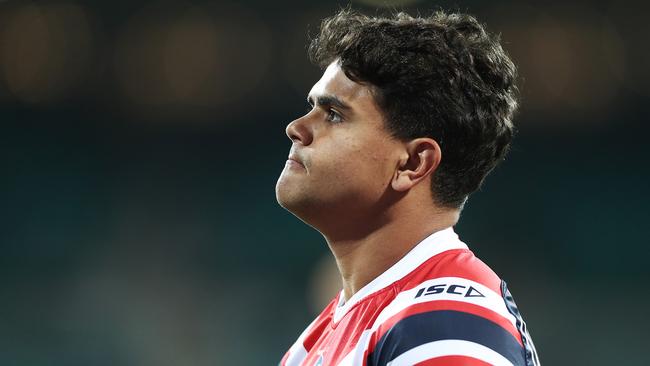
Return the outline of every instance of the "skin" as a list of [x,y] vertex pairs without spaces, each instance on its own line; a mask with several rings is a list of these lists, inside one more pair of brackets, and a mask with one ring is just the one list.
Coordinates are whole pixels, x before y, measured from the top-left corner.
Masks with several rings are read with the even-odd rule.
[[276,185],[276,196],[280,205],[322,234],[335,257],[342,279],[346,300],[363,287],[394,264],[423,239],[432,233],[454,225],[459,218],[459,210],[437,206],[431,194],[431,179],[442,158],[439,144],[431,138],[420,138],[404,141],[392,137],[386,127],[382,112],[375,102],[371,86],[351,81],[340,68],[338,61],[334,61],[325,71],[322,77],[311,89],[308,98],[311,108],[305,115],[289,123],[285,131],[292,143],[288,159]]

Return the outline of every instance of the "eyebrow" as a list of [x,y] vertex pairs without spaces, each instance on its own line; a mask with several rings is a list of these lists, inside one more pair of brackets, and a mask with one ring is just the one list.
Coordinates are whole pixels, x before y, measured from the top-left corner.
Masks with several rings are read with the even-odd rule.
[[[343,102],[335,96],[331,95],[321,95],[316,98],[316,104],[320,106],[334,106],[344,110],[351,110],[352,108]],[[308,96],[307,101],[310,105],[314,105],[313,98],[310,96]]]

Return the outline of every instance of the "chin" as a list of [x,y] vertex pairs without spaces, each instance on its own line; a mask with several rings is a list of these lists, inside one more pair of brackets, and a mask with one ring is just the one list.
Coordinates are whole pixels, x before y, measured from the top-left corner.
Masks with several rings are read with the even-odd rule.
[[290,192],[284,192],[276,189],[276,199],[279,205],[285,209],[295,214],[296,211],[301,211],[300,207],[305,205],[300,199]]
[[276,190],[276,199],[279,205],[284,208],[290,211],[290,206],[289,202],[286,197],[282,195],[278,192]]
[[276,199],[279,205],[289,211],[292,211],[292,207],[296,206],[296,201],[299,201],[299,197],[297,197],[297,190],[292,188],[288,186],[287,182],[284,182],[281,177],[277,182],[275,191],[276,195]]
[[276,188],[276,199],[279,205],[301,220],[304,221],[311,215],[309,213],[313,211],[314,204],[308,200],[302,195],[300,194],[299,190],[291,190],[286,187],[281,187],[279,184]]

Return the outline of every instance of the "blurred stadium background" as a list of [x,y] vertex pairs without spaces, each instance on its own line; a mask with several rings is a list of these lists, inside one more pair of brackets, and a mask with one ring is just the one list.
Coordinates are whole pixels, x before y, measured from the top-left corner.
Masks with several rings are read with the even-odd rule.
[[[305,51],[308,28],[314,34],[321,19],[346,3],[294,1],[37,1],[0,0],[0,158],[2,162],[0,248],[0,366],[45,365],[274,365],[337,287],[323,238],[276,205],[273,186],[290,148],[283,126],[305,111],[305,95],[321,72],[309,64]],[[650,101],[649,4],[614,1],[538,3],[517,1],[364,1],[353,2],[353,7],[373,14],[380,6],[398,6],[425,14],[439,7],[472,13],[501,35],[506,47],[520,67],[523,106],[517,118],[519,132],[508,160],[493,173],[482,190],[471,198],[457,230],[465,241],[508,282],[528,322],[544,365],[647,365],[649,312],[648,218],[648,105]]]

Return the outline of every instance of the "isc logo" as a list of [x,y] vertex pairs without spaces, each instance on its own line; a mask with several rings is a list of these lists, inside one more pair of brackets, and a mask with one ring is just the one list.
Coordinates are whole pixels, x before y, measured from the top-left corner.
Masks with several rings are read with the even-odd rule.
[[438,285],[432,285],[434,286],[420,288],[415,296],[417,298],[424,296],[439,294],[445,292],[449,294],[460,295],[464,297],[486,297],[472,286],[457,285],[453,284],[448,286],[447,284],[440,284]]

